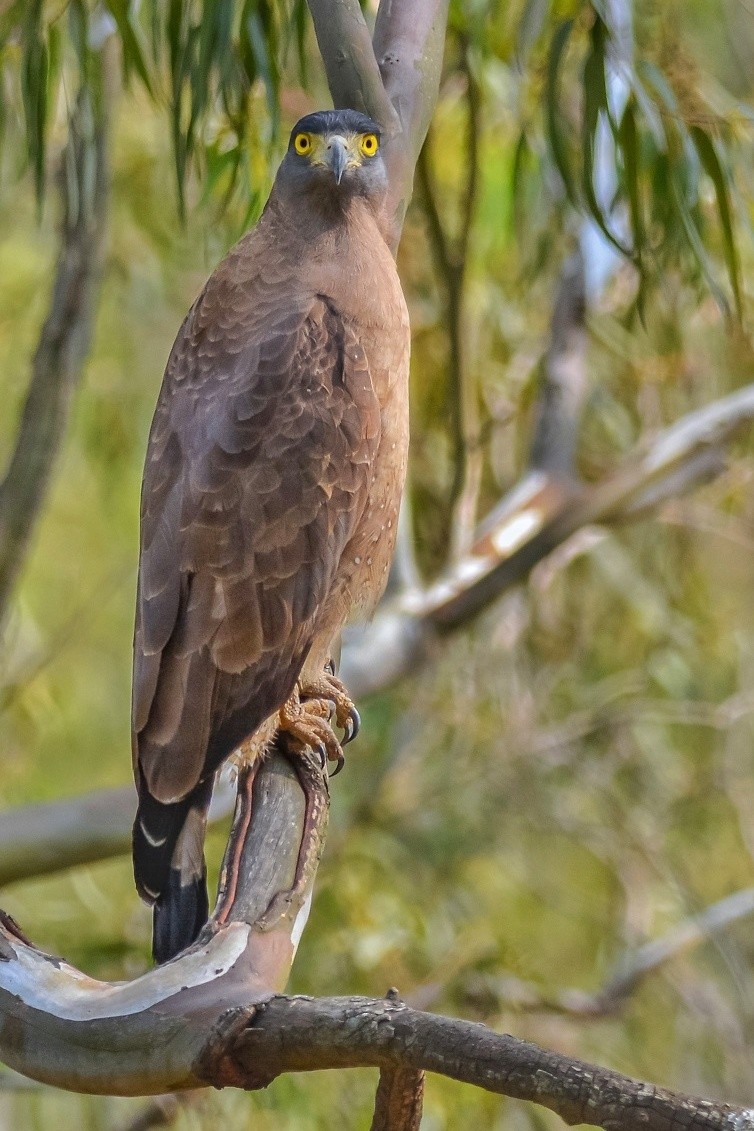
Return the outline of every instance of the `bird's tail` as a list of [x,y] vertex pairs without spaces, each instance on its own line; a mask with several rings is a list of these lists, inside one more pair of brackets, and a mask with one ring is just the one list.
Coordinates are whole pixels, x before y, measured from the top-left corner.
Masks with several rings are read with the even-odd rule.
[[153,957],[158,964],[166,962],[193,942],[207,919],[208,907],[204,845],[207,817],[214,781],[211,777],[198,785],[184,800],[166,804],[159,802],[142,785],[133,833],[133,857],[136,886],[142,898],[153,907]]

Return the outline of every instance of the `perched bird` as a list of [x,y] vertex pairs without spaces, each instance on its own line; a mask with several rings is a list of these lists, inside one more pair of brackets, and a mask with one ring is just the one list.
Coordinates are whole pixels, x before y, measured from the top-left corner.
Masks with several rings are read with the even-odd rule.
[[330,663],[334,640],[353,611],[370,612],[384,588],[394,544],[407,457],[409,328],[405,301],[385,235],[387,178],[377,124],[363,114],[347,110],[312,113],[297,123],[260,222],[222,260],[188,313],[170,354],[149,437],[141,500],[141,542],[135,631],[132,722],[134,771],[139,801],[132,840],[137,890],[154,908],[153,953],[161,963],[192,943],[209,914],[203,849],[207,810],[217,769],[232,753],[248,761],[262,756],[279,729],[340,763],[343,753],[329,722],[329,701],[348,740],[358,718]]

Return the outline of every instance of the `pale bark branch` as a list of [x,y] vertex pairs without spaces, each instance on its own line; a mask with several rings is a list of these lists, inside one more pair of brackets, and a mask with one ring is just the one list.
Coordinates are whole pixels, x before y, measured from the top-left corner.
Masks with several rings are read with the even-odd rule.
[[530,468],[575,479],[577,439],[583,406],[588,390],[586,353],[587,341],[585,323],[586,301],[583,257],[578,250],[565,262],[558,285],[551,326],[551,341],[543,365],[542,382],[537,404],[535,427],[530,458]]
[[324,64],[331,95],[336,108],[352,108],[368,114],[383,127],[390,138],[400,132],[399,119],[385,89],[373,48],[371,36],[358,0],[307,0],[314,27],[320,54]]
[[[155,1093],[207,1085],[263,1088],[284,1072],[374,1066],[386,1072],[383,1091],[395,1087],[395,1073],[402,1073],[400,1113],[405,1111],[407,1073],[433,1072],[501,1094],[547,1106],[570,1124],[581,1123],[617,1131],[666,1131],[669,1126],[750,1131],[754,1128],[754,1111],[675,1093],[493,1031],[482,1025],[421,1012],[395,1001],[358,998],[313,999],[278,996],[268,986],[287,973],[305,905],[295,910],[273,896],[270,910],[249,924],[233,919],[178,959],[125,986],[96,982],[23,942],[7,920],[0,931],[0,1006],[3,1018],[0,1047],[3,1058],[38,1079],[74,1090],[121,1095]],[[279,790],[275,802],[267,804],[261,841],[253,836],[254,851],[269,845],[268,836],[282,837],[290,877],[296,861],[288,850],[297,841],[284,831],[290,811],[279,821]],[[284,879],[278,868],[268,895]],[[392,1122],[382,1128],[411,1128],[411,1123]],[[408,1116],[417,1110],[415,1091]]]
[[448,11],[448,0],[380,0],[374,33],[374,49],[386,92],[396,112],[402,135],[387,151],[386,158],[390,179],[390,204],[394,217],[394,241],[397,248],[406,210],[412,194],[414,171],[437,100],[442,67]]
[[385,130],[383,152],[389,179],[387,211],[391,219],[393,252],[397,249],[407,206],[411,196],[415,166],[437,100],[447,20],[448,0],[382,0],[377,16],[373,43],[358,0],[340,0],[336,5],[326,0],[307,0],[334,105],[359,109],[371,115]]
[[[0,924],[0,1057],[7,1065],[36,1080],[75,1091],[124,1095],[158,1094],[202,1086],[210,1069],[215,1083],[236,1083],[223,1056],[235,1024],[285,985],[310,906],[315,872],[327,824],[328,798],[326,781],[314,762],[299,755],[295,771],[279,752],[266,761],[254,775],[244,772],[239,783],[239,807],[222,873],[221,892],[215,912],[194,946],[174,960],[129,983],[101,983],[35,949],[6,915]],[[305,776],[315,805],[307,810],[298,774]]]

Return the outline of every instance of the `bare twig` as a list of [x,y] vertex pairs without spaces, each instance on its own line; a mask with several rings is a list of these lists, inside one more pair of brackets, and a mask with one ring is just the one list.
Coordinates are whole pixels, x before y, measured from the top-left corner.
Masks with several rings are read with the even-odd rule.
[[[731,894],[679,923],[664,934],[623,955],[601,988],[593,992],[570,988],[544,992],[534,984],[508,974],[498,975],[475,972],[461,979],[460,985],[453,987],[454,995],[464,1004],[471,1007],[482,1016],[495,1015],[512,1008],[517,1013],[556,1013],[585,1020],[598,1019],[616,1014],[642,982],[681,955],[709,941],[733,924],[754,915],[754,887]],[[429,983],[416,989],[410,999],[410,1004],[428,1008],[443,992],[445,987],[438,983]]]
[[23,563],[63,437],[72,394],[80,379],[88,351],[105,246],[108,176],[107,153],[113,65],[111,40],[102,47],[103,86],[107,95],[96,114],[88,91],[81,90],[70,123],[68,144],[63,158],[62,193],[64,210],[61,247],[54,280],[50,308],[32,364],[32,374],[13,452],[0,488],[0,621],[5,613],[12,590]]
[[371,1131],[419,1131],[422,1117],[425,1075],[422,1070],[399,1068],[381,1068]]
[[137,1116],[124,1126],[123,1131],[152,1131],[153,1128],[169,1126],[175,1122],[180,1112],[193,1103],[205,1093],[202,1091],[188,1091],[180,1093],[169,1093],[155,1097]]
[[578,250],[565,263],[558,286],[551,326],[551,341],[543,366],[543,377],[537,408],[537,414],[529,467],[548,473],[575,479],[576,446],[582,409],[588,389],[586,354],[584,262]]
[[748,888],[732,894],[709,906],[670,929],[665,935],[644,944],[633,953],[625,956],[596,998],[604,1004],[606,1011],[631,994],[638,984],[649,974],[653,973],[679,955],[699,945],[734,923],[754,914],[754,888]]

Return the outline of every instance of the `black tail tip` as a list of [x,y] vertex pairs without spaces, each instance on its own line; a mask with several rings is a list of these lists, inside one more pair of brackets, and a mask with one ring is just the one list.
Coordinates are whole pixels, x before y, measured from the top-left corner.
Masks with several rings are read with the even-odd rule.
[[174,957],[193,943],[207,920],[209,909],[205,875],[182,884],[180,870],[171,868],[166,886],[153,908],[153,956],[156,963],[161,965]]

